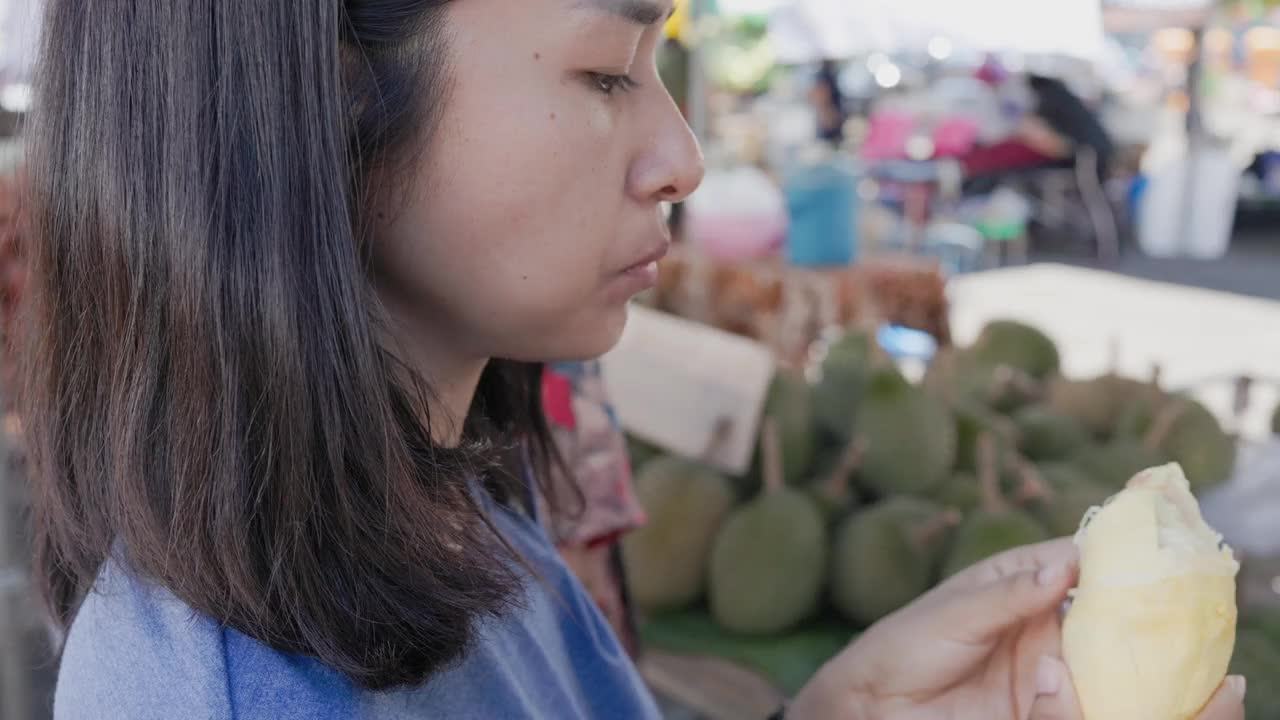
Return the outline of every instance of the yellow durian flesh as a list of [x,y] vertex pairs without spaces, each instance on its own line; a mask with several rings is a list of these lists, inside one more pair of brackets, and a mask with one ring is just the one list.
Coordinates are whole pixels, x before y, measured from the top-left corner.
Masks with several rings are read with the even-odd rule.
[[1176,464],[1145,471],[1132,479],[1125,490],[1087,514],[1075,539],[1081,553],[1081,574],[1063,629],[1063,652],[1087,720],[1193,720],[1226,676],[1234,645],[1236,620],[1235,578],[1240,566],[1219,536],[1204,522],[1183,470]]

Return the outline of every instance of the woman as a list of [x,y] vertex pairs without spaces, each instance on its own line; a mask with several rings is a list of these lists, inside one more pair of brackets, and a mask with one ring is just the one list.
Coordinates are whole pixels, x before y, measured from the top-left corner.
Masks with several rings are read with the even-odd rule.
[[[600,355],[619,339],[629,296],[651,284],[666,245],[659,204],[683,199],[703,173],[694,140],[658,80],[653,59],[670,0],[176,0],[109,3],[49,0],[32,152],[36,241],[26,407],[37,467],[37,567],[52,615],[68,630],[55,706],[57,718],[653,718],[655,707],[609,629],[535,524],[530,478],[546,477],[550,440],[537,398],[540,362]],[[1069,544],[1020,551],[969,571],[868,634],[795,699],[787,718],[938,717],[1070,717],[1069,689],[1049,659],[1037,701],[1036,662],[1057,653],[1056,609],[1073,578]]]

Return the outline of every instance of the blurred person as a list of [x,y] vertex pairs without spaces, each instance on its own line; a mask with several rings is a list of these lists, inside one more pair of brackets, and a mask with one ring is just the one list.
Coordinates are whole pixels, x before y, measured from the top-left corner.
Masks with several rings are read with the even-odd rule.
[[809,95],[809,99],[817,114],[818,135],[819,139],[832,145],[838,146],[844,143],[844,129],[848,116],[844,95],[839,80],[840,68],[837,61],[825,58],[818,67]]
[[1078,149],[1087,148],[1095,152],[1100,179],[1106,177],[1112,165],[1116,151],[1114,142],[1095,109],[1091,107],[1061,79],[1033,73],[1027,76],[1027,83],[1035,97],[1034,117],[1043,125],[1025,134],[1031,143],[1046,154],[1059,159],[1072,158]]
[[[546,363],[599,356],[620,339],[629,297],[655,283],[655,262],[668,249],[660,205],[687,197],[703,176],[696,141],[657,77],[655,54],[669,0],[316,0],[308,2],[182,0],[103,7],[80,0],[48,0],[30,153],[32,229],[23,404],[34,465],[35,570],[47,607],[65,636],[54,711],[59,720],[150,719],[657,718],[657,708],[618,640],[548,539],[543,514],[565,511],[546,487],[557,456],[542,395]],[[870,630],[797,695],[785,718],[1071,718],[1070,689],[1060,673],[1059,608],[1076,576],[1073,544],[1061,542],[1018,550],[971,568]],[[1241,718],[1238,688],[1226,685],[1205,719]]]
[[1002,98],[1001,107],[1004,114],[1015,119],[1006,126],[1008,132],[1003,138],[991,138],[965,155],[963,161],[971,185],[985,186],[998,181],[1000,176],[1044,169],[1074,167],[1080,149],[1089,149],[1095,154],[1098,179],[1106,180],[1115,158],[1115,145],[1097,113],[1060,79],[1033,73],[1021,77],[1012,75],[997,60],[989,58],[976,75]]

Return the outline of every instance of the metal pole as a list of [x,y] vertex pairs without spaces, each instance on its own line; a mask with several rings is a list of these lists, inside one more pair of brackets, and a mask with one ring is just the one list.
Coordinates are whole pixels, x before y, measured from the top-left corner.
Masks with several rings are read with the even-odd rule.
[[1182,219],[1179,230],[1178,247],[1184,255],[1189,253],[1194,242],[1193,232],[1195,208],[1196,180],[1201,152],[1206,140],[1203,121],[1203,111],[1201,94],[1206,56],[1204,45],[1208,20],[1194,28],[1194,50],[1188,70],[1187,83],[1188,108],[1186,119],[1186,162],[1181,180],[1183,188]]
[[690,4],[689,16],[688,20],[692,29],[693,44],[689,50],[688,79],[688,121],[697,138],[701,141],[707,141],[709,128],[708,113],[708,92],[705,68],[705,39],[702,34],[706,0],[688,0]]

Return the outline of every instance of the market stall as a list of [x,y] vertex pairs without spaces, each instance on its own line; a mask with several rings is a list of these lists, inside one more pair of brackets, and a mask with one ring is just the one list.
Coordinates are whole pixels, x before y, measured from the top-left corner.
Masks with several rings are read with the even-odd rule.
[[[1177,461],[1243,561],[1241,650],[1233,667],[1263,686],[1274,676],[1280,638],[1272,638],[1280,601],[1270,586],[1279,549],[1249,528],[1280,510],[1272,500],[1244,505],[1237,495],[1262,483],[1254,450],[1272,446],[1270,416],[1280,398],[1280,380],[1252,360],[1275,356],[1270,346],[1227,348],[1151,322],[1148,305],[1194,313],[1237,345],[1248,335],[1238,327],[1280,314],[1274,304],[1205,296],[1116,279],[1106,273],[1043,266],[965,277],[954,289],[958,344],[938,352],[923,374],[886,353],[878,334],[848,325],[818,341],[802,365],[778,357],[772,380],[757,372],[762,344],[733,349],[724,332],[690,322],[678,332],[700,338],[669,346],[656,336],[644,310],[638,323],[648,362],[605,361],[637,464],[637,489],[650,523],[623,543],[632,595],[640,610],[641,666],[659,693],[706,718],[757,716],[800,687],[821,665],[871,624],[909,602],[958,570],[1007,548],[1073,534],[1083,517],[1143,468]],[[735,457],[715,451],[715,417],[735,418],[736,443],[755,433],[754,448]],[[685,399],[718,412],[655,414],[653,409],[675,401],[655,396],[651,388],[670,385]],[[1104,310],[1080,315],[1062,298],[1080,293]],[[673,452],[661,436],[672,427],[671,436],[698,439]],[[1250,709],[1265,720],[1273,708],[1262,692]],[[699,390],[664,378],[710,377]],[[1180,359],[1153,369],[1147,358]],[[1008,297],[1024,298],[1017,310],[1008,310]],[[1086,329],[1085,316],[1104,319]],[[1252,379],[1242,395],[1240,377]]]
[[[1089,508],[1102,503],[1142,467],[1179,462],[1219,528],[1239,530],[1240,497],[1260,498],[1258,453],[1266,454],[1280,383],[1250,360],[1274,357],[1273,347],[1241,345],[1243,326],[1264,327],[1276,309],[1122,282],[1107,273],[1034,266],[977,274],[940,250],[973,243],[979,255],[1006,231],[999,212],[924,217],[917,243],[877,243],[875,228],[879,160],[935,173],[915,182],[946,190],[948,166],[935,155],[964,134],[930,116],[925,134],[909,126],[884,158],[866,157],[876,135],[860,134],[841,151],[812,151],[802,121],[781,133],[793,146],[765,150],[759,167],[713,149],[707,195],[690,199],[684,243],[664,265],[663,285],[644,302],[634,335],[603,365],[621,419],[630,434],[637,489],[650,519],[624,546],[646,678],[679,717],[730,718],[765,716],[871,624],[926,592],[956,569],[1010,547],[1074,533]],[[1256,535],[1229,533],[1243,557],[1241,647],[1233,668],[1266,684],[1280,651],[1274,631],[1280,600],[1269,588],[1278,552],[1258,547]],[[811,31],[803,7],[773,16],[771,35],[789,42],[786,56],[809,61],[907,37],[882,23],[850,34]],[[1101,45],[1101,7],[1074,26],[1090,28],[1058,48],[1084,57]],[[1198,317],[1222,331],[1214,343],[1150,319]],[[1250,708],[1265,720],[1270,700],[1260,692]],[[927,48],[933,27],[918,34]],[[1015,42],[996,38],[986,49]]]

